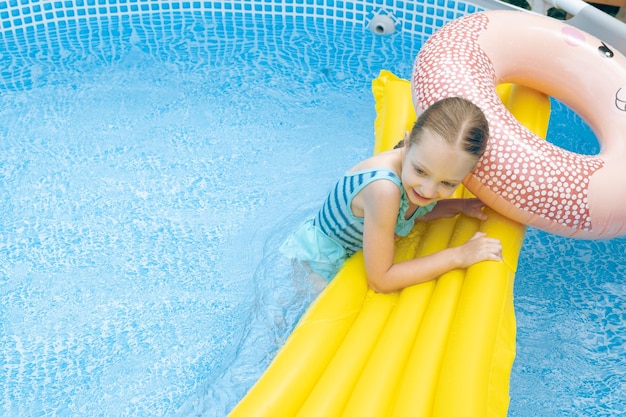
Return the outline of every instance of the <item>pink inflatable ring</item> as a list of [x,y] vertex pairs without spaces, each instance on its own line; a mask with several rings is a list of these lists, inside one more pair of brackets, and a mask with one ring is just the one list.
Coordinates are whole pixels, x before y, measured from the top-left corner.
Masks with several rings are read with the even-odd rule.
[[[475,171],[464,182],[467,188],[498,212],[521,223],[565,236],[588,239],[609,238],[626,235],[626,58],[598,39],[567,24],[550,18],[521,11],[492,11],[465,16],[451,22],[439,30],[424,44],[415,62],[412,79],[413,99],[418,115],[431,104],[445,97],[460,96],[467,98],[482,108],[490,124],[491,136],[486,152]],[[506,109],[496,93],[496,85],[509,82],[521,84],[540,91],[565,103],[586,121],[597,136],[602,149],[598,155],[589,156],[572,153],[546,142],[522,126]]]

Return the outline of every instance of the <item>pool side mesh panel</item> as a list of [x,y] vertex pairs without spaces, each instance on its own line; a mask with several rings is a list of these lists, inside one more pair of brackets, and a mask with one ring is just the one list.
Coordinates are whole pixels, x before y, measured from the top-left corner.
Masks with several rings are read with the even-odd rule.
[[400,30],[407,31],[420,35],[429,35],[448,21],[466,14],[478,11],[478,7],[466,2],[451,0],[406,1],[402,0],[354,1],[326,0],[238,0],[214,2],[210,1],[119,0],[65,0],[61,1],[39,0],[10,0],[0,2],[0,33],[10,31],[19,32],[34,27],[41,31],[61,25],[94,22],[104,16],[122,19],[132,15],[151,13],[162,13],[208,12],[217,16],[231,14],[255,14],[267,16],[300,16],[308,20],[329,19],[340,20],[366,26],[370,19],[378,13],[390,14],[396,22]]

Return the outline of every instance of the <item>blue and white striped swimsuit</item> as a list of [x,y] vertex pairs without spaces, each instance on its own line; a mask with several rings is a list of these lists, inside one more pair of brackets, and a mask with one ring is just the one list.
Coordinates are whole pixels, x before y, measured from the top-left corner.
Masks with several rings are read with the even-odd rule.
[[395,172],[387,169],[370,169],[352,173],[348,173],[339,180],[327,198],[318,214],[313,218],[306,222],[287,239],[280,249],[286,256],[308,262],[313,271],[323,276],[328,280],[332,279],[347,257],[352,255],[363,247],[363,239],[364,219],[354,215],[351,209],[352,200],[364,187],[377,180],[390,180],[401,189],[401,198],[400,207],[396,222],[395,233],[400,236],[406,236],[413,228],[415,219],[424,215],[432,210],[435,203],[417,209],[408,219],[404,218],[410,205],[400,179]]
[[434,207],[434,203],[428,206],[420,207],[407,219],[405,218],[406,212],[410,206],[400,179],[395,172],[387,169],[370,169],[347,174],[337,183],[318,214],[314,219],[313,224],[318,227],[328,236],[342,245],[346,250],[348,257],[363,248],[363,239],[364,219],[353,215],[351,208],[352,200],[364,187],[377,180],[390,180],[401,189],[401,204],[396,222],[395,233],[400,236],[406,236],[413,228],[415,219],[429,212]]

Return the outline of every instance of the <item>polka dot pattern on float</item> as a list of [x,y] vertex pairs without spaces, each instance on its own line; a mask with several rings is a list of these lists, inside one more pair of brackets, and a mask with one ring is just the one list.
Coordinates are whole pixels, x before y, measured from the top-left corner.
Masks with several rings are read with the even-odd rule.
[[588,188],[591,175],[604,165],[602,160],[569,152],[544,141],[521,125],[506,109],[496,93],[496,73],[493,62],[482,49],[479,43],[479,35],[488,29],[488,16],[479,13],[467,16],[450,23],[435,33],[425,44],[416,58],[413,74],[413,92],[418,114],[433,103],[446,97],[461,96],[473,102],[481,108],[489,122],[491,137],[485,153],[473,175],[481,184],[500,196],[519,209],[573,229],[592,230],[588,202]]

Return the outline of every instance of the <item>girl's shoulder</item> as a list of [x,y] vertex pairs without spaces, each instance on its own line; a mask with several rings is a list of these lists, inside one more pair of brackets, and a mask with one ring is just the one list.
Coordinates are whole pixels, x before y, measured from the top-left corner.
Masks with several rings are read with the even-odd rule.
[[351,168],[347,173],[355,173],[363,171],[368,171],[380,169],[381,170],[388,170],[394,172],[399,178],[401,175],[402,166],[401,161],[401,149],[396,149],[384,152],[383,152],[366,159],[358,163]]
[[376,207],[383,212],[390,210],[397,212],[401,201],[402,190],[401,175],[401,153],[397,152],[393,150],[376,155],[365,160],[354,166],[346,175],[346,179],[349,177],[360,177],[357,181],[351,182],[359,184],[358,190],[352,201],[353,212],[359,217],[363,217],[363,210],[365,206]]

